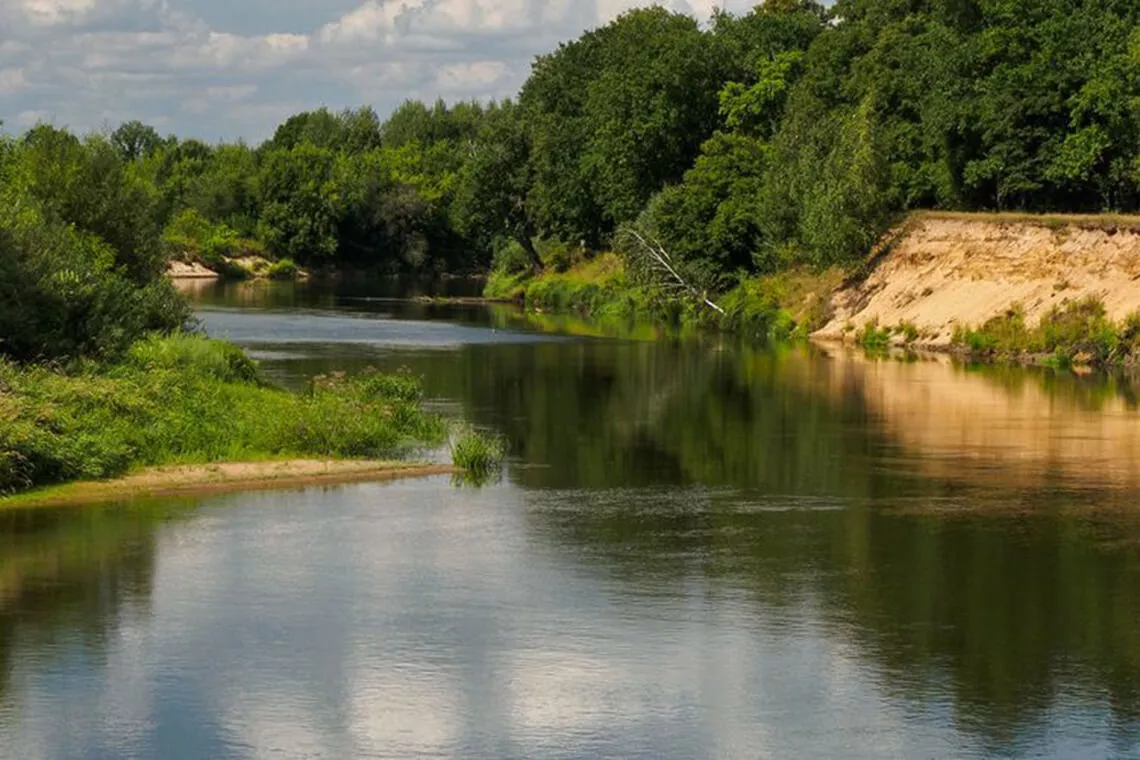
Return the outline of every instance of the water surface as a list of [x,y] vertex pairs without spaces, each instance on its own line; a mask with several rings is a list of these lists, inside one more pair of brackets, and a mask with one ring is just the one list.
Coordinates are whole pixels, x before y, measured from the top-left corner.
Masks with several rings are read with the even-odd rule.
[[879,361],[841,352],[767,350],[717,338],[679,342],[550,335],[510,311],[398,301],[362,286],[210,286],[197,295],[205,328],[246,345],[277,381],[300,388],[313,374],[371,366],[422,373],[432,406],[505,436],[512,455],[502,482],[483,489],[457,488],[446,478],[0,514],[0,758],[523,757],[1140,757],[1140,414],[1130,385],[1105,378],[957,367],[938,361]]

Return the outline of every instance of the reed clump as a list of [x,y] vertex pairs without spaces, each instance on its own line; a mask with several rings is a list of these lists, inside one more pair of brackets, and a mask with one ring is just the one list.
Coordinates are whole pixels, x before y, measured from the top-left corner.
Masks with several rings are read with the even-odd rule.
[[478,484],[484,483],[500,473],[505,456],[505,446],[500,438],[468,427],[460,427],[453,433],[450,445],[450,452],[454,466],[459,470],[464,480]]

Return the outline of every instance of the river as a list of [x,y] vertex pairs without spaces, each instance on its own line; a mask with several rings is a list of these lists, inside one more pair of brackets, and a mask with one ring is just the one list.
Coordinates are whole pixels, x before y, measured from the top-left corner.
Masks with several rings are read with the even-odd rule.
[[246,346],[275,380],[299,388],[314,374],[373,366],[422,374],[431,407],[503,435],[511,452],[502,481],[478,489],[439,478],[0,513],[0,758],[873,758],[1140,757],[1140,413],[1133,387],[1122,381],[1025,370],[965,368],[940,360],[886,360],[821,348],[765,349],[722,338],[678,341],[592,335],[588,326],[531,321],[507,309],[410,303],[358,285],[203,285],[195,295],[205,329]]

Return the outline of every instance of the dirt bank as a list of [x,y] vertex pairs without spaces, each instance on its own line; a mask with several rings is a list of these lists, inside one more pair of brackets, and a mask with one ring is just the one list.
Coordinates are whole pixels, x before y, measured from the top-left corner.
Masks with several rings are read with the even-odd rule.
[[113,480],[74,483],[8,498],[0,498],[0,507],[51,506],[96,503],[135,497],[206,493],[226,491],[271,489],[365,481],[376,481],[450,473],[454,469],[447,465],[361,460],[289,460],[281,461],[173,466],[154,468]]
[[167,263],[166,269],[168,276],[176,280],[198,280],[200,279],[211,280],[219,279],[220,275],[199,262],[185,262],[176,260],[172,260]]
[[918,344],[936,348],[949,346],[956,323],[975,327],[1019,303],[1031,325],[1053,306],[1088,296],[1101,298],[1111,318],[1120,319],[1140,309],[1140,218],[1105,216],[1047,216],[926,213],[910,217],[886,251],[865,269],[865,278],[847,283],[832,295],[833,317],[814,337],[837,341],[876,319],[881,326],[914,325],[921,334]]

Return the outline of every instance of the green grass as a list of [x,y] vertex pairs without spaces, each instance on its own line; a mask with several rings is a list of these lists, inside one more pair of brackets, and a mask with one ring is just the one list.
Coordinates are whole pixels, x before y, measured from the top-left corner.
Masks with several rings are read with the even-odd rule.
[[499,271],[492,271],[487,280],[483,294],[485,298],[493,300],[510,301],[520,301],[524,299],[529,275],[525,273],[511,273]]
[[467,427],[456,430],[449,445],[453,463],[460,471],[465,480],[477,484],[483,484],[500,472],[505,455],[505,448],[501,439]]
[[1108,318],[1103,302],[1093,296],[1054,307],[1035,325],[1028,325],[1022,307],[1016,306],[976,328],[961,326],[955,329],[952,344],[975,358],[1024,361],[1064,368],[1077,364],[1105,367],[1132,365],[1140,363],[1140,314],[1133,314],[1118,323]]
[[889,348],[894,329],[890,327],[881,327],[877,319],[867,322],[857,334],[855,339],[858,344],[868,351],[884,351]]
[[291,258],[285,258],[271,264],[266,271],[265,276],[273,280],[291,280],[296,279],[298,272],[298,268]]
[[82,364],[63,371],[49,367],[23,366],[0,359],[0,493],[12,493],[43,485],[115,477],[141,467],[174,464],[261,460],[294,456],[322,456],[344,458],[393,458],[412,448],[442,444],[447,434],[443,419],[422,411],[420,383],[410,376],[368,372],[355,376],[335,375],[315,378],[304,393],[295,394],[263,384],[252,361],[233,345],[192,335],[178,335],[166,338],[151,338],[134,346],[123,361],[110,365]]

